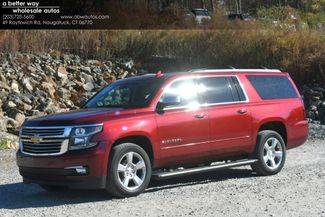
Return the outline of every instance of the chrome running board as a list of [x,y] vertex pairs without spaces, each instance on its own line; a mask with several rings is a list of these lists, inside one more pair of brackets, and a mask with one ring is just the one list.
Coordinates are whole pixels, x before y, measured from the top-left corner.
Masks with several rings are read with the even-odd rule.
[[256,159],[246,159],[244,160],[240,160],[232,162],[214,165],[199,167],[185,169],[181,169],[173,171],[169,171],[165,172],[161,171],[153,172],[152,176],[157,179],[163,179],[176,177],[195,174],[198,173],[211,171],[221,169],[235,167],[254,164],[253,163],[259,161]]

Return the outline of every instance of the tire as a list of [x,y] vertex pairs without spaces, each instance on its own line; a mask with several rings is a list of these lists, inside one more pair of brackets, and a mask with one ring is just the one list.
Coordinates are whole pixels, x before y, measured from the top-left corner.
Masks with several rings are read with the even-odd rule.
[[40,184],[39,186],[45,190],[45,191],[52,192],[58,192],[68,190],[68,187],[63,186],[59,186],[49,185]]
[[143,192],[147,187],[150,181],[151,177],[151,163],[148,155],[144,149],[137,145],[132,143],[123,143],[116,146],[112,149],[110,160],[107,179],[106,190],[111,194],[116,197],[129,197],[136,196]]
[[253,158],[258,159],[258,161],[251,165],[252,169],[259,175],[266,176],[270,175],[274,175],[280,172],[284,165],[286,158],[286,149],[284,141],[280,134],[274,131],[270,130],[266,130],[258,132],[257,142]]

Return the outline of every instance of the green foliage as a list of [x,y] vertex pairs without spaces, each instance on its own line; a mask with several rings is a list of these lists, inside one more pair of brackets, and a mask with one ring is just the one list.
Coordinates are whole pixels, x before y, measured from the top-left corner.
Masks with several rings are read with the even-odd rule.
[[19,51],[24,52],[47,52],[51,50],[74,53],[85,58],[107,59],[112,58],[132,58],[138,63],[155,55],[161,56],[176,57],[182,60],[183,65],[189,68],[208,67],[219,68],[231,66],[242,68],[258,68],[262,66],[270,68],[280,68],[291,73],[297,82],[307,82],[315,79],[325,82],[325,37],[322,31],[301,30],[291,31],[272,29],[265,29],[237,30],[222,29],[218,30],[148,30],[144,31],[136,30],[104,31],[56,30],[0,31],[0,52],[7,52]]
[[0,150],[7,149],[9,148],[8,145],[10,142],[9,140],[5,139],[0,139]]

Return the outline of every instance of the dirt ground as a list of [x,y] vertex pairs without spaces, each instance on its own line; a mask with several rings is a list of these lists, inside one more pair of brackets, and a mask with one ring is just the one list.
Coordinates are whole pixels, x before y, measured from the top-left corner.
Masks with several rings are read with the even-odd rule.
[[275,176],[263,177],[256,176],[249,167],[243,167],[185,177],[162,181],[152,181],[149,189],[138,197],[122,199],[113,199],[103,191],[69,191],[57,193],[49,193],[44,191],[36,185],[28,185],[22,184],[14,159],[14,151],[0,151],[0,216],[137,216],[249,216],[325,216],[325,140],[310,140],[304,146],[288,151],[286,164],[282,172]]

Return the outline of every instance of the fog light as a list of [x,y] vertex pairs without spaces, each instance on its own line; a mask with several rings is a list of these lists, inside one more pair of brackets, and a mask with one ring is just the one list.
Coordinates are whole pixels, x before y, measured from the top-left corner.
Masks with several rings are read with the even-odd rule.
[[86,167],[80,166],[76,166],[72,167],[67,167],[64,169],[69,170],[75,170],[75,172],[81,175],[84,175],[88,173],[88,171]]

